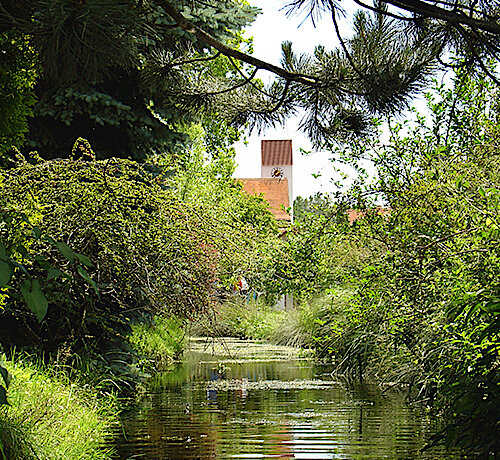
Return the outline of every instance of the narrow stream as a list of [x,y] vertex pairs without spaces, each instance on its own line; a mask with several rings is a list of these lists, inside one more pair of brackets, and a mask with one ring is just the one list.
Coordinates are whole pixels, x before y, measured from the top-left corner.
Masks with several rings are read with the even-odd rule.
[[456,452],[434,449],[421,452],[426,439],[439,423],[420,410],[406,405],[403,396],[393,393],[382,395],[377,386],[365,385],[348,389],[311,361],[300,357],[298,350],[233,339],[192,339],[191,350],[186,356],[185,362],[155,376],[151,381],[149,389],[135,408],[124,413],[122,423],[110,441],[115,447],[117,454],[116,459],[251,459],[262,458],[285,459],[459,459],[460,455]]

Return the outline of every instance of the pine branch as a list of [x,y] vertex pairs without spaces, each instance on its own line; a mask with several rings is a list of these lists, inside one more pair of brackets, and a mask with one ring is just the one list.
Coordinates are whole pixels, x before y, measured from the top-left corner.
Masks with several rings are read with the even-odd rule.
[[479,65],[483,71],[496,85],[500,86],[500,81],[485,64],[477,52],[472,41],[467,32],[459,23],[457,26],[457,29],[462,35],[464,39],[468,44],[470,50],[472,54],[476,59]]
[[165,67],[174,67],[186,65],[196,63],[204,62],[208,62],[217,59],[221,54],[221,52],[217,52],[215,55],[203,58],[196,58],[188,60],[174,62],[166,64]]
[[407,17],[395,14],[383,9],[375,7],[376,6],[371,6],[359,0],[353,0],[356,4],[364,8],[380,14],[382,14],[395,19],[406,21],[414,21],[414,17]]
[[269,63],[232,48],[224,44],[198,27],[183,16],[169,1],[164,0],[157,2],[176,22],[180,28],[193,35],[201,41],[214,48],[226,56],[245,62],[257,68],[269,71],[287,80],[299,82],[309,86],[316,86],[319,82],[317,77],[313,76],[289,72],[278,66]]
[[500,35],[500,24],[495,20],[487,21],[473,18],[473,17],[466,15],[459,11],[453,11],[442,8],[430,3],[430,2],[418,0],[385,0],[385,2],[396,7],[425,17],[429,17],[447,22],[454,25],[464,25],[476,29],[491,33],[496,35]]
[[[243,81],[236,84],[228,88],[221,90],[205,93],[201,94],[204,96],[211,96],[220,95],[232,92],[239,88],[240,88],[247,85],[255,76],[258,70],[259,69],[255,68],[251,75],[245,78]],[[192,96],[195,96],[199,94],[197,94],[192,94]]]
[[355,72],[361,79],[361,80],[366,81],[365,75],[359,70],[355,64],[352,56],[348,49],[346,44],[340,32],[338,24],[336,17],[335,11],[332,11],[332,19],[337,37],[348,60],[352,68]]
[[[253,80],[250,80],[248,83],[257,91],[262,94],[272,99],[278,99],[277,97],[267,92],[260,88],[255,84]],[[233,58],[229,57],[228,58],[229,60],[232,65],[235,69],[243,78],[247,78],[243,72],[241,70],[235,63]]]

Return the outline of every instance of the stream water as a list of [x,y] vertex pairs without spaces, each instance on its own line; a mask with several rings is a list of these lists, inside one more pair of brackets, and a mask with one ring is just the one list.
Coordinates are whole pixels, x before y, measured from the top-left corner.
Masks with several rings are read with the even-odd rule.
[[333,379],[326,370],[301,357],[296,349],[260,344],[256,342],[230,339],[191,339],[191,349],[184,362],[152,378],[149,389],[136,406],[122,414],[122,426],[118,427],[109,443],[115,446],[116,459],[254,459],[258,458],[287,459],[460,459],[458,452],[435,449],[421,451],[430,433],[437,428],[439,422],[419,409],[405,405],[404,396],[393,392],[382,394],[378,387],[367,385],[350,388]]

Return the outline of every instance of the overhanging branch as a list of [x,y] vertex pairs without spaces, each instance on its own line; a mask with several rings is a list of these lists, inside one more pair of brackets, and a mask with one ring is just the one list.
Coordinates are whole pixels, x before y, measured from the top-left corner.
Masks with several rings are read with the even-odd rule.
[[442,20],[451,24],[456,25],[458,24],[491,33],[496,35],[500,35],[500,24],[496,21],[487,21],[473,18],[459,11],[453,11],[438,7],[431,3],[431,2],[419,0],[385,0],[386,3],[407,11],[426,17]]
[[232,48],[224,44],[198,27],[182,15],[170,2],[163,0],[158,3],[174,20],[183,30],[193,35],[201,41],[219,51],[226,56],[231,57],[256,67],[256,68],[269,71],[289,81],[294,81],[299,82],[308,86],[317,86],[319,83],[319,78],[314,76],[301,74],[290,72],[278,66],[274,65]]

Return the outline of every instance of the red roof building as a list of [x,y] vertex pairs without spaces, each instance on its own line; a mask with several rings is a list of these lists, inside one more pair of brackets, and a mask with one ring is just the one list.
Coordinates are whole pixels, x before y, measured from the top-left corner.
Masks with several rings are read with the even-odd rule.
[[292,169],[293,161],[292,140],[261,140],[261,178],[244,178],[238,179],[243,185],[243,190],[250,195],[262,196],[269,204],[270,210],[277,220],[284,223],[290,223],[293,217],[283,209],[290,208],[293,194],[292,184],[293,178]]
[[291,218],[290,214],[284,211],[282,207],[287,208],[290,206],[289,199],[288,182],[286,178],[280,179],[280,180],[269,178],[250,179],[238,179],[243,185],[243,190],[250,195],[262,196],[269,204],[270,210],[274,216],[279,221],[290,222]]

